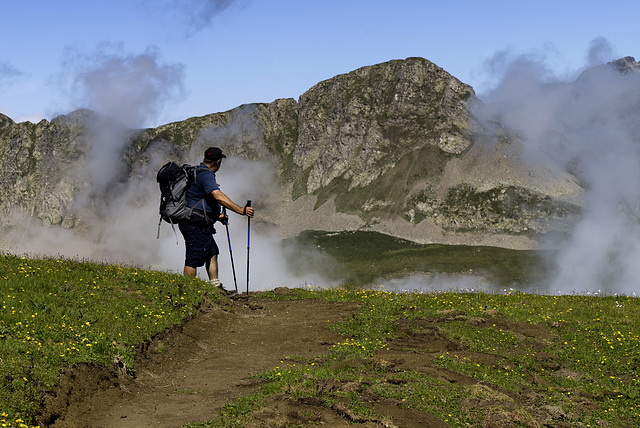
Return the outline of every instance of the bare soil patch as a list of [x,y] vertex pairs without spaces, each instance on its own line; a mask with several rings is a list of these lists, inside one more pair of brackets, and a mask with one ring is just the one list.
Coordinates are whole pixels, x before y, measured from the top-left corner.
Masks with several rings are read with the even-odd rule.
[[209,305],[178,329],[154,339],[147,344],[136,367],[137,376],[133,379],[115,367],[107,369],[93,365],[85,365],[73,368],[62,374],[60,389],[49,398],[43,422],[57,428],[64,427],[178,427],[186,423],[210,420],[216,418],[219,408],[238,397],[253,392],[257,386],[252,376],[278,365],[282,359],[288,356],[312,357],[320,354],[340,339],[339,334],[325,327],[341,317],[350,315],[355,309],[353,305],[312,300],[275,301],[251,298],[231,300],[225,306]]
[[[131,378],[118,360],[109,368],[88,364],[68,369],[61,377],[60,387],[49,398],[40,424],[57,428],[103,428],[180,427],[187,423],[215,419],[224,405],[257,390],[261,382],[253,376],[293,360],[319,356],[344,339],[326,326],[357,312],[356,303],[330,303],[318,300],[269,300],[252,296],[219,304],[206,304],[197,316],[172,331],[160,335],[141,347],[136,378]],[[460,316],[443,314],[443,318],[400,320],[397,326],[396,338],[389,343],[389,349],[363,360],[337,360],[334,364],[350,364],[356,367],[370,366],[372,370],[389,372],[412,371],[425,373],[434,378],[454,384],[470,385],[478,391],[467,398],[469,407],[492,409],[485,419],[486,426],[500,427],[521,426],[542,426],[552,419],[560,427],[569,417],[557,409],[538,408],[536,395],[529,387],[517,392],[507,391],[464,374],[438,367],[432,363],[436,356],[445,352],[453,352],[479,362],[499,366],[503,363],[500,356],[469,351],[461,344],[449,339],[437,325],[444,319],[454,319],[484,328],[506,329],[521,334],[532,343],[548,339],[550,333],[542,327],[507,322],[489,313],[487,319],[473,320]],[[377,396],[367,383],[336,381],[317,386],[322,389],[358,392],[363,405],[369,407],[376,416],[362,417],[351,412],[344,402],[329,407],[320,399],[309,397],[297,398],[292,394],[281,393],[271,396],[265,405],[253,412],[250,427],[281,427],[305,425],[380,427],[445,427],[450,425],[430,414],[407,408],[396,400]],[[284,295],[288,290],[275,289]],[[522,408],[530,410],[522,415]],[[540,361],[547,366],[552,362]]]

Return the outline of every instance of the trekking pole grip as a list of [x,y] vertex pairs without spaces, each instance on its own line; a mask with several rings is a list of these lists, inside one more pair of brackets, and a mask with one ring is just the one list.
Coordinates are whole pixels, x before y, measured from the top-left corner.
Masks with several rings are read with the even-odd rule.
[[248,215],[246,214],[247,210],[247,207],[251,207],[251,200],[248,200],[246,204],[243,208],[242,216],[243,215]]
[[[247,216],[248,218],[248,231],[247,229],[248,235],[248,246],[249,248],[250,234],[250,223],[251,217]],[[245,206],[245,215],[246,213],[246,209],[247,207],[251,207],[251,200],[247,200],[247,202]]]
[[[249,297],[249,275],[250,269],[249,271],[250,251],[250,223],[251,217],[248,217],[247,220],[247,270],[246,268],[247,280],[246,284],[247,300]],[[246,207],[250,207],[251,205],[251,200],[248,200],[246,205],[245,208],[245,214],[246,212]]]

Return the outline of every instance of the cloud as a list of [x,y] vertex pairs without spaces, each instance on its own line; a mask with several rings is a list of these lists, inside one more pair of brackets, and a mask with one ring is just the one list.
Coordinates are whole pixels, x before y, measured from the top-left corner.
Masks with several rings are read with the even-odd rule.
[[24,73],[15,67],[11,64],[5,61],[0,61],[0,87],[11,84],[16,78],[24,74]]
[[170,31],[175,29],[186,38],[192,37],[201,31],[212,26],[216,18],[230,9],[234,7],[240,7],[250,2],[252,0],[147,0],[146,6],[150,12],[156,14],[160,12],[170,17],[171,25],[166,28]]
[[180,64],[167,64],[162,62],[159,51],[155,48],[149,46],[144,52],[137,54],[124,52],[122,44],[99,44],[94,52],[86,53],[71,47],[66,48],[63,60],[66,76],[72,76],[71,82],[66,82],[69,86],[77,105],[91,109],[104,116],[113,118],[129,128],[141,127],[151,120],[157,117],[166,103],[179,100],[184,97],[184,66]]
[[162,63],[158,50],[150,47],[140,54],[125,52],[122,44],[103,43],[97,46],[93,52],[87,52],[71,47],[66,48],[63,59],[64,71],[62,84],[67,86],[76,107],[87,108],[96,114],[84,114],[83,119],[88,147],[82,173],[88,185],[77,195],[74,207],[76,214],[81,217],[93,216],[96,220],[108,217],[114,211],[113,194],[120,192],[128,173],[128,167],[123,160],[123,153],[135,129],[143,127],[160,113],[166,103],[183,97],[184,66],[177,64]]
[[0,61],[0,79],[3,79],[21,75],[21,74],[24,74],[19,70],[9,63],[5,61]]
[[[584,185],[585,191],[582,219],[574,229],[553,263],[554,274],[548,286],[550,290],[560,290],[564,292],[601,291],[628,293],[637,291],[640,272],[635,258],[640,252],[640,96],[640,73],[622,75],[614,67],[601,65],[584,71],[575,81],[564,81],[551,73],[544,59],[537,61],[529,57],[519,57],[508,63],[499,83],[483,100],[491,113],[489,117],[499,121],[505,128],[517,134],[525,146],[524,157],[532,162],[551,159],[577,176]],[[599,62],[611,52],[610,44],[605,39],[597,39],[592,44],[587,56],[590,64]]]
[[515,85],[526,76],[530,76],[541,82],[548,82],[558,78],[549,64],[559,62],[560,54],[553,44],[547,43],[540,48],[531,50],[525,53],[519,53],[510,48],[503,49],[498,51],[483,63],[481,69],[478,73],[484,80],[476,86],[477,92],[483,96],[495,96],[500,95],[497,90],[508,91],[511,86]]
[[510,290],[504,290],[496,286],[483,277],[473,275],[455,274],[416,274],[411,276],[383,281],[379,286],[381,290],[392,291],[401,293],[410,292],[420,292],[424,293],[433,292],[506,292]]
[[608,40],[603,37],[600,37],[595,39],[590,42],[590,46],[587,55],[587,67],[593,67],[603,64],[614,59],[614,52],[615,48]]
[[196,32],[212,24],[214,18],[227,9],[233,4],[239,3],[239,0],[187,0],[186,3],[182,0],[173,0],[173,4],[176,6],[176,10],[179,10],[187,12],[185,16],[187,20],[187,24],[191,31]]

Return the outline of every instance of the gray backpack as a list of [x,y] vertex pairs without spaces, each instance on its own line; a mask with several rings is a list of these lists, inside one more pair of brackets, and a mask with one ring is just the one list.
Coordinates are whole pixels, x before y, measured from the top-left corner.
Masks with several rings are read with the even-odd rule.
[[209,220],[204,207],[204,198],[192,207],[187,207],[186,196],[188,187],[197,180],[197,174],[208,169],[185,164],[181,166],[173,162],[168,162],[157,172],[157,181],[159,184],[161,194],[160,207],[159,211],[160,215],[160,220],[158,226],[157,240],[159,239],[160,227],[163,220],[171,224],[177,238],[174,225],[182,221],[186,221],[208,222]]

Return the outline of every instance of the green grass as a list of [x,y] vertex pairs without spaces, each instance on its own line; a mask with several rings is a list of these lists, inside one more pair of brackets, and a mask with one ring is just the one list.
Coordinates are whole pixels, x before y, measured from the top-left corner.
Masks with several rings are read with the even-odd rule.
[[[218,419],[202,424],[188,425],[193,428],[242,426],[250,421],[250,411],[260,408],[269,394],[283,394],[294,400],[301,397],[312,397],[322,400],[328,408],[334,403],[347,401],[352,412],[366,417],[372,410],[361,405],[373,395],[395,400],[404,407],[429,412],[453,426],[484,426],[491,418],[506,417],[518,426],[536,426],[533,415],[536,408],[548,406],[561,411],[567,426],[598,426],[623,427],[640,425],[640,320],[637,316],[640,299],[621,296],[549,296],[520,293],[500,294],[474,293],[396,293],[372,290],[299,289],[293,297],[356,302],[362,307],[354,316],[333,325],[345,338],[328,353],[309,360],[283,360],[280,365],[259,376],[267,382],[253,395],[226,406]],[[398,320],[431,320],[450,338],[463,345],[460,351],[442,351],[414,350],[434,357],[433,366],[457,372],[476,381],[468,384],[444,381],[419,371],[400,370],[382,365],[397,332]],[[525,394],[535,395],[528,407],[515,403],[509,394]],[[479,329],[478,322],[495,318],[512,327],[490,324]],[[538,337],[529,336],[521,331],[532,326],[547,333]],[[355,383],[360,385],[360,396],[342,386]],[[266,292],[266,297],[283,298]],[[549,420],[552,425],[559,421]]]
[[[329,408],[344,402],[352,413],[366,418],[373,414],[363,397],[375,396],[394,400],[406,408],[429,412],[452,426],[480,426],[501,415],[523,426],[531,426],[532,408],[514,403],[509,394],[533,394],[535,408],[550,406],[561,410],[569,426],[603,426],[619,427],[640,426],[640,299],[626,296],[541,295],[521,293],[396,293],[380,290],[343,287],[338,289],[320,288],[295,290],[291,296],[265,292],[261,296],[274,299],[320,299],[333,302],[355,302],[359,312],[330,326],[344,338],[325,354],[310,358],[290,357],[258,376],[264,381],[257,391],[223,407],[218,419],[191,427],[245,427],[253,412],[276,394],[294,399],[309,397],[320,400]],[[135,371],[133,358],[136,346],[161,331],[191,316],[207,294],[217,296],[207,283],[173,274],[128,267],[63,260],[0,256],[0,426],[14,427],[35,426],[35,415],[43,404],[43,393],[55,386],[60,368],[87,361],[109,364],[117,357]],[[410,353],[430,358],[434,367],[476,379],[476,383],[450,383],[424,371],[399,369],[383,364],[400,332],[400,323],[431,321],[445,336],[459,345],[458,350],[404,349]],[[387,251],[413,254],[403,242],[380,237]],[[345,240],[340,251],[366,251]],[[462,270],[476,261],[460,259],[450,261]],[[349,263],[370,258],[376,249],[369,249],[370,255],[354,254]],[[446,269],[446,252],[430,261]],[[527,335],[527,327],[547,333],[539,336]],[[198,394],[196,390],[180,390],[173,394]]]
[[129,267],[90,263],[68,260],[42,259],[36,260],[8,255],[0,256],[0,426],[35,425],[35,414],[43,405],[44,393],[52,388],[58,379],[59,371],[62,367],[88,361],[109,364],[116,358],[134,371],[133,358],[136,346],[163,330],[179,323],[194,312],[206,294],[212,292],[207,282],[188,279],[178,275]]
[[[545,253],[540,251],[511,250],[497,247],[429,244],[420,244],[383,234],[363,231],[334,233],[319,231],[307,231],[284,243],[290,246],[299,245],[317,249],[332,257],[334,266],[324,271],[333,273],[332,280],[342,280],[350,286],[360,287],[376,285],[377,281],[394,278],[399,278],[417,273],[434,273],[467,274],[471,273],[488,278],[495,285],[496,290],[506,286],[522,286],[543,280],[546,270],[541,268]],[[306,265],[298,257],[295,261],[298,269],[312,269],[318,261],[311,258]]]

